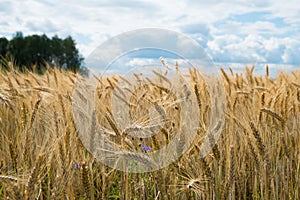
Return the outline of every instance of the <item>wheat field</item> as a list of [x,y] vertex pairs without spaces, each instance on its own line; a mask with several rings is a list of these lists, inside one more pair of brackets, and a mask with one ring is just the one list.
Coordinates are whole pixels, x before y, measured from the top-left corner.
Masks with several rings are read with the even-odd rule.
[[[189,78],[190,87],[198,102],[197,107],[200,113],[196,136],[188,150],[175,162],[166,167],[152,172],[138,173],[127,173],[108,167],[93,157],[92,150],[86,150],[79,136],[72,113],[73,89],[78,74],[49,68],[43,76],[31,72],[21,73],[11,67],[9,71],[0,71],[0,199],[300,199],[300,70],[289,73],[280,73],[274,78],[269,76],[268,66],[264,75],[253,75],[254,67],[246,67],[244,73],[237,73],[230,69],[219,69],[226,94],[225,107],[225,122],[219,139],[209,154],[203,158],[199,156],[199,150],[203,140],[203,136],[208,126],[212,107],[208,88],[202,76],[194,69],[181,76]],[[111,134],[112,140],[124,149],[143,153],[142,145],[146,144],[152,150],[158,149],[173,139],[180,124],[180,115],[181,108],[175,96],[154,84],[150,87],[141,87],[132,93],[134,97],[128,103],[132,108],[130,112],[133,119],[140,124],[148,125],[149,117],[144,109],[149,107],[150,102],[154,102],[158,113],[168,122],[157,135],[148,140],[124,136],[116,124],[116,120],[112,113],[110,98],[112,92],[122,77],[113,76],[109,77],[100,77],[97,89],[97,107],[95,115],[97,122]],[[169,98],[161,100],[165,92]],[[163,74],[158,74],[167,81]],[[149,101],[141,101],[142,97]]]

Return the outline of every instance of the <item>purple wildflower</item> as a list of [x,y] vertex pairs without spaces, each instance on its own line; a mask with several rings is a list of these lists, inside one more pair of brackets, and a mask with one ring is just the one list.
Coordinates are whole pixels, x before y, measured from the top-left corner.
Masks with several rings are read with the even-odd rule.
[[74,170],[78,170],[82,168],[82,167],[81,163],[76,163],[73,168]]
[[152,148],[145,145],[142,145],[142,150],[147,151],[152,151]]

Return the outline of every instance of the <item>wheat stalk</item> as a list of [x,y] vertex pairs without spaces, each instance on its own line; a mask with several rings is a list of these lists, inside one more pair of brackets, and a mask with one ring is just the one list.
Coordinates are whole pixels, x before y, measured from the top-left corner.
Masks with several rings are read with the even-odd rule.
[[273,117],[279,121],[283,123],[286,121],[279,115],[279,114],[275,112],[265,108],[261,108],[261,111],[264,112]]

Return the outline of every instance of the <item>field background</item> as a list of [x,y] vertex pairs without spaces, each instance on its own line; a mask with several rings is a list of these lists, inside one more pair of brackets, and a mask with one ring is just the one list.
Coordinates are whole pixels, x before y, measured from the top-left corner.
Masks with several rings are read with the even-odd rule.
[[[253,75],[253,67],[246,67],[244,74],[235,73],[231,69],[221,70],[223,82],[226,89],[226,122],[220,138],[210,154],[204,158],[199,158],[199,150],[209,119],[210,102],[207,87],[198,72],[192,70],[186,76],[193,77],[191,85],[198,99],[198,107],[202,120],[199,124],[199,132],[193,145],[179,160],[168,167],[154,172],[138,174],[120,172],[110,168],[95,160],[91,154],[84,148],[78,136],[72,114],[72,91],[77,75],[71,72],[62,71],[57,69],[50,69],[42,76],[31,72],[21,73],[12,69],[0,73],[0,199],[202,199],[300,199],[299,183],[300,171],[300,72],[295,70],[292,74],[280,73],[274,78],[269,77],[269,68],[264,75]],[[118,132],[114,126],[114,118],[110,114],[110,104],[103,104],[108,98],[118,79],[117,77],[110,77],[102,80],[98,90],[100,105],[98,116],[98,122],[112,132]],[[162,142],[168,142],[168,137],[160,137],[158,143],[151,143],[153,148],[159,148]],[[168,116],[172,116],[176,127],[176,110],[171,109],[167,111]],[[159,88],[152,91],[153,97],[158,98],[160,92]],[[133,141],[133,145],[138,149],[142,141]]]

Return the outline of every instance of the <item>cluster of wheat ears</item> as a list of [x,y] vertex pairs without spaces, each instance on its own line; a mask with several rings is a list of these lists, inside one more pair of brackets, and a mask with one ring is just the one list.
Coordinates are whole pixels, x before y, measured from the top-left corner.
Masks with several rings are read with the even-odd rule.
[[[232,69],[220,70],[226,93],[225,105],[226,109],[225,122],[219,139],[208,156],[202,157],[198,153],[210,120],[211,98],[207,85],[200,73],[193,69],[181,76],[190,78],[189,83],[198,103],[194,109],[199,109],[199,125],[196,136],[188,150],[169,166],[152,172],[138,173],[122,172],[106,166],[93,157],[93,154],[84,147],[73,118],[72,107],[74,85],[78,75],[56,69],[50,69],[43,75],[38,75],[32,72],[21,73],[12,69],[0,72],[0,199],[300,199],[300,72],[286,73],[279,73],[276,78],[269,77],[269,68],[264,75],[253,75],[254,67],[246,67],[245,73],[235,73]],[[111,110],[111,94],[113,90],[119,90],[117,83],[124,78],[116,76],[98,78],[96,113],[92,116],[108,134],[111,140],[123,150],[144,153],[147,157],[147,150],[155,151],[171,141],[175,136],[180,125],[180,103],[171,92],[154,84],[137,88],[133,93],[129,102],[119,96],[120,101],[124,100],[130,106],[130,115],[137,124],[147,126],[151,117],[147,110],[152,104],[166,123],[158,129],[158,133],[149,139],[133,137],[125,134],[117,127],[116,120]],[[164,81],[169,82],[163,73],[155,72]],[[127,154],[128,159],[134,154]],[[188,120],[194,120],[192,115]]]

